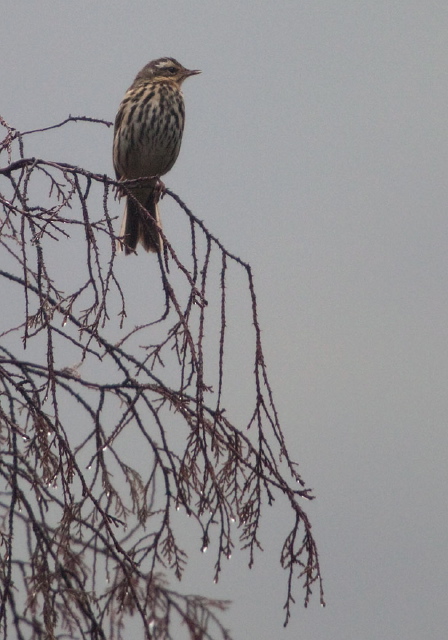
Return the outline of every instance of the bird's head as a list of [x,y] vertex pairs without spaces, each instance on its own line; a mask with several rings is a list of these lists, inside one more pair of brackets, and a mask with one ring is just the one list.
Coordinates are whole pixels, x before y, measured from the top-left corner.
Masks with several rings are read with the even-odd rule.
[[187,77],[201,73],[199,70],[191,70],[187,69],[176,60],[172,58],[165,57],[154,60],[148,63],[137,75],[135,82],[146,81],[156,81],[171,80],[180,85]]

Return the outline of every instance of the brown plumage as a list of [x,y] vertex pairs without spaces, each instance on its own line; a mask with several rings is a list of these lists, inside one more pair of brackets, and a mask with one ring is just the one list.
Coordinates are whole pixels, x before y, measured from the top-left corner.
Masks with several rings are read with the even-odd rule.
[[172,58],[160,58],[149,63],[139,72],[122,100],[115,121],[113,152],[114,169],[118,180],[127,180],[139,178],[149,178],[144,183],[132,188],[132,194],[147,211],[143,211],[131,197],[126,197],[126,205],[120,235],[126,254],[133,253],[139,241],[147,251],[162,251],[162,240],[157,228],[160,223],[158,204],[160,189],[160,177],[168,172],[174,164],[179,153],[184,126],[185,111],[181,85],[187,77],[201,73],[197,70],[188,70]]

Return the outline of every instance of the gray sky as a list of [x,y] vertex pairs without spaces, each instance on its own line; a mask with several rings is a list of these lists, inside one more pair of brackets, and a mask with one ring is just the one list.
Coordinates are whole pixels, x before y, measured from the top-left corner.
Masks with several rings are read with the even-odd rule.
[[[445,638],[448,621],[447,415],[448,333],[447,103],[448,4],[440,1],[258,1],[68,2],[41,0],[37,3],[4,0],[2,7],[2,92],[0,112],[11,125],[23,130],[55,124],[70,114],[113,119],[121,98],[138,70],[149,60],[167,54],[204,74],[185,83],[187,123],[180,159],[165,181],[233,252],[251,263],[255,274],[266,359],[289,449],[318,500],[305,506],[320,550],[327,606],[320,609],[317,594],[307,611],[298,603],[288,629],[282,629],[285,583],[278,565],[277,511],[267,523],[266,553],[250,573],[233,557],[216,587],[206,563],[184,579],[183,588],[236,601],[225,621],[237,638],[330,640]],[[112,173],[110,130],[97,134],[74,127],[34,140],[38,156],[79,164],[98,173]],[[167,232],[175,226],[168,208],[162,215]]]

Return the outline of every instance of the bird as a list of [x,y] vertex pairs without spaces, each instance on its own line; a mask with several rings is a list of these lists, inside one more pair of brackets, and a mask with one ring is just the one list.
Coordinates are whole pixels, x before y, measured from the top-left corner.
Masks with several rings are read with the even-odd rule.
[[[126,92],[117,112],[114,129],[113,162],[117,181],[147,178],[149,179],[128,188],[133,197],[127,195],[124,213],[120,232],[119,249],[124,248],[125,254],[134,253],[139,242],[146,251],[160,252],[164,246],[158,229],[161,223],[158,207],[158,201],[164,186],[159,179],[172,168],[179,154],[184,127],[185,109],[181,86],[186,78],[202,73],[198,70],[189,70],[172,57],[163,57],[147,63],[139,72]],[[144,212],[139,204],[146,208]]]

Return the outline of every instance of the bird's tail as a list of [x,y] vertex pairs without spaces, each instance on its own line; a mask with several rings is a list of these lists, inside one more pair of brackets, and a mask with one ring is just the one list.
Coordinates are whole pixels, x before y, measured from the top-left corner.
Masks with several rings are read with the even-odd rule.
[[134,252],[139,241],[146,251],[159,252],[162,250],[162,239],[157,227],[160,226],[160,219],[158,207],[158,203],[159,195],[157,190],[151,189],[150,191],[146,190],[135,195],[148,211],[142,211],[131,197],[127,197],[123,219],[120,232],[121,240],[123,244],[126,255]]

